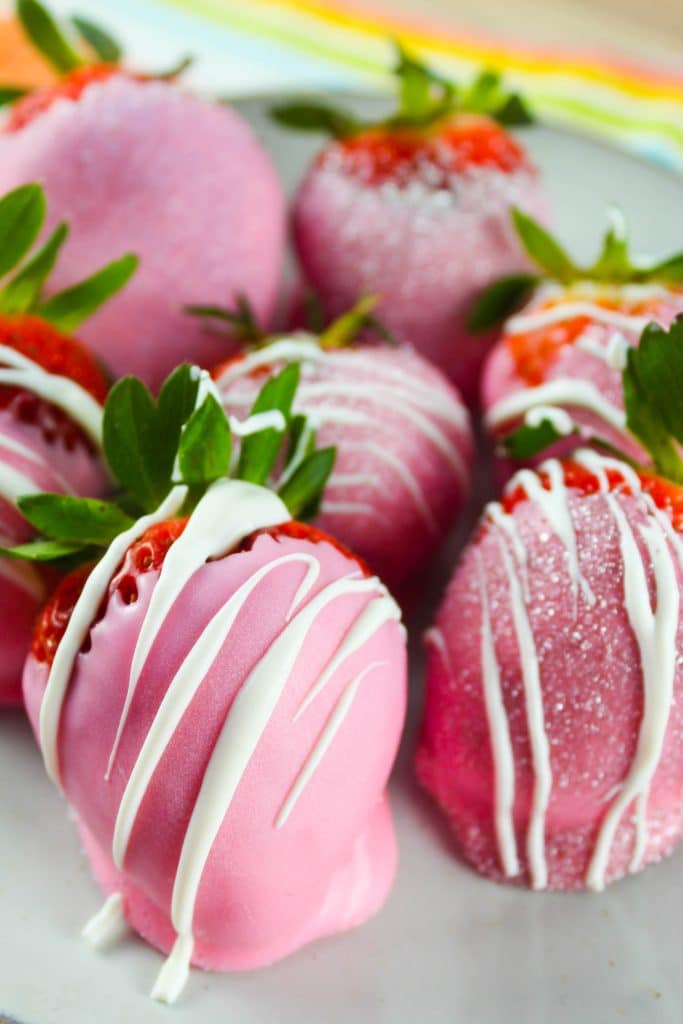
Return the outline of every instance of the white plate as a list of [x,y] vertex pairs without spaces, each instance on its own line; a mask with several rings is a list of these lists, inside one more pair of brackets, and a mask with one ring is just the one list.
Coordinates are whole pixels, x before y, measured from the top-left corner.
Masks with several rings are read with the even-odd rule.
[[[209,975],[195,970],[178,1005],[169,1011],[146,997],[161,963],[160,955],[133,937],[105,955],[94,953],[79,940],[80,926],[100,906],[100,894],[87,869],[63,803],[46,778],[28,727],[17,712],[0,718],[0,1011],[27,1024],[114,1024],[159,1021],[246,1024],[384,1024],[607,1024],[679,1024],[683,1016],[680,889],[683,884],[683,851],[637,878],[618,883],[602,895],[544,895],[498,886],[480,878],[457,859],[440,818],[412,781],[410,763],[421,682],[416,656],[411,720],[392,787],[401,855],[399,875],[390,900],[379,916],[358,930],[311,946],[273,967],[245,974]],[[602,229],[606,202],[617,201],[627,214],[638,248],[660,254],[683,247],[683,180],[598,143],[546,128],[527,133],[528,144],[547,177],[561,234],[580,256],[590,256]],[[290,187],[316,147],[316,139],[287,136],[266,122],[263,100],[243,104]],[[442,576],[453,563],[455,546],[440,560]],[[416,628],[427,622],[431,601],[421,607]]]

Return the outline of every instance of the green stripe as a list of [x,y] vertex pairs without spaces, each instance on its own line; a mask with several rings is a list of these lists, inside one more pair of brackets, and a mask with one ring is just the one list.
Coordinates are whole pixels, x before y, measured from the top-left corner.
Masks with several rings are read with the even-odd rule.
[[[268,39],[339,66],[374,75],[387,76],[387,65],[369,57],[320,41],[304,31],[270,23],[265,12],[263,16],[243,10],[228,9],[216,0],[166,0],[175,6],[229,26],[236,30]],[[540,112],[558,113],[579,123],[595,126],[618,133],[636,136],[648,135],[661,137],[671,141],[677,150],[683,152],[683,129],[673,121],[649,118],[632,118],[587,101],[545,94],[531,87],[526,90],[531,101],[538,106]],[[516,79],[525,80],[524,72],[516,72]]]
[[212,0],[165,0],[175,6],[225,24],[240,31],[267,38],[333,63],[354,68],[367,73],[387,75],[387,66],[368,57],[349,52],[342,53],[332,46],[315,40],[309,35],[295,29],[271,24],[258,17],[254,18],[247,12],[232,10],[217,6]]

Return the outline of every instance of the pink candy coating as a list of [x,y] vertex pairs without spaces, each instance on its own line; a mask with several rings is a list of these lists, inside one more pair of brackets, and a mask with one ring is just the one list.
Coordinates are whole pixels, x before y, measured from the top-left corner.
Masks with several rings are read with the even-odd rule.
[[[598,600],[591,609],[580,592],[576,611],[567,572],[566,549],[536,505],[526,500],[514,508],[511,516],[527,550],[529,594],[527,609],[540,664],[543,709],[553,781],[545,825],[545,848],[550,889],[582,890],[601,821],[633,761],[643,710],[643,682],[639,649],[624,606],[624,570],[617,527],[604,494],[581,497],[571,491],[569,500],[577,541],[580,568]],[[435,620],[445,645],[445,656],[436,642],[429,642],[425,714],[416,759],[417,776],[445,813],[465,858],[481,873],[500,882],[504,879],[494,824],[494,761],[484,700],[482,660],[482,606],[477,558],[482,560],[496,654],[515,763],[514,829],[522,873],[513,881],[529,885],[526,839],[534,780],[519,653],[512,619],[510,589],[501,558],[501,533],[489,521],[464,553]],[[683,665],[676,665],[674,696],[662,751],[647,800],[647,840],[643,866],[669,854],[682,837],[681,794],[683,787]],[[628,871],[634,844],[633,807],[620,819],[605,878],[614,882]],[[633,527],[646,521],[644,499],[617,493],[616,499]],[[646,566],[649,557],[637,529],[633,530]],[[683,573],[674,556],[679,592],[683,594]],[[677,648],[683,646],[683,624],[678,623]]]
[[494,168],[475,168],[459,177],[451,189],[434,189],[427,179],[402,189],[390,183],[380,186],[360,184],[328,165],[311,167],[299,190],[294,209],[295,240],[301,265],[311,287],[319,294],[330,317],[342,314],[366,292],[381,296],[377,314],[399,341],[411,344],[446,373],[470,404],[476,399],[479,373],[486,352],[495,339],[495,332],[472,336],[466,326],[467,314],[477,294],[496,278],[529,268],[511,224],[510,205],[520,206],[535,216],[546,220],[546,204],[536,172],[524,169],[505,174]]
[[[339,596],[320,613],[304,644],[282,694],[240,782],[202,875],[193,922],[195,964],[212,969],[253,967],[273,961],[314,938],[356,925],[379,908],[390,887],[396,868],[396,848],[385,788],[403,725],[406,695],[406,653],[400,625],[387,620],[340,668],[298,722],[292,722],[295,710],[375,591]],[[311,554],[321,567],[307,601],[334,580],[358,570],[358,563],[329,544],[262,534],[249,550],[206,564],[195,573],[162,626],[144,668],[109,782],[103,778],[122,709],[133,649],[158,573],[153,571],[137,578],[138,601],[127,605],[111,591],[105,615],[93,628],[88,651],[79,654],[62,714],[59,749],[64,790],[75,811],[94,873],[106,891],[123,891],[126,918],[152,944],[167,952],[176,938],[170,920],[171,893],[182,842],[210,754],[233,700],[245,679],[282,630],[287,612],[305,573],[305,564],[290,562],[273,570],[244,603],[229,638],[207,673],[156,769],[134,825],[122,875],[113,865],[110,852],[115,818],[126,782],[172,676],[212,615],[260,567],[294,551]],[[285,823],[278,829],[273,824],[300,770],[349,681],[373,661],[379,663],[363,681],[339,729]],[[48,668],[29,656],[24,678],[27,708],[36,733]]]
[[[108,480],[103,466],[83,441],[68,449],[59,437],[53,442],[47,442],[37,425],[18,421],[10,408],[0,409],[0,470],[3,465],[10,467],[34,482],[36,491],[76,494],[93,497],[103,496],[108,488]],[[15,571],[29,573],[39,584],[40,576],[38,569],[10,559],[0,559],[0,678],[0,706],[22,704],[21,673],[30,643],[35,618],[41,605],[40,586],[34,594],[13,578]],[[31,540],[31,529],[23,518],[7,501],[0,499],[0,536],[3,546],[11,546]],[[29,449],[38,461],[29,458],[1,444],[3,438]]]
[[[295,409],[306,413],[315,426],[317,415],[330,415],[330,421],[323,420],[316,430],[317,447],[335,446],[338,455],[315,524],[361,556],[385,583],[393,587],[405,581],[433,554],[461,511],[470,489],[473,441],[468,414],[457,391],[438,370],[413,351],[381,345],[327,351],[322,359],[304,364]],[[224,385],[219,371],[217,382],[231,414],[246,415],[265,377],[239,378]],[[455,454],[459,471],[433,436],[435,430]],[[272,363],[270,372],[283,366]]]
[[49,231],[60,220],[68,220],[71,233],[50,280],[50,291],[60,290],[89,275],[105,263],[131,251],[140,257],[140,267],[127,286],[81,328],[80,337],[119,375],[134,372],[155,388],[177,364],[187,360],[209,366],[231,351],[231,342],[207,333],[199,321],[183,312],[184,304],[234,304],[236,292],[247,294],[260,321],[268,321],[275,301],[283,251],[285,210],[282,190],[270,160],[242,118],[227,106],[202,102],[170,84],[115,77],[87,87],[78,101],[60,100],[17,133],[0,135],[0,194],[24,182],[37,181],[46,189]]

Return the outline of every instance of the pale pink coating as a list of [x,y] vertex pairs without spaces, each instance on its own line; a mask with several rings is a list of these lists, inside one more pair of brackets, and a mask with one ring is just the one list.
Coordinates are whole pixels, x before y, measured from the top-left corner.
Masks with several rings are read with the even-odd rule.
[[[338,455],[315,524],[361,556],[387,585],[394,587],[404,582],[430,558],[456,520],[470,491],[473,441],[469,417],[458,392],[439,371],[415,352],[379,345],[326,351],[316,360],[302,362],[301,381],[294,408],[307,414],[315,427],[318,447],[335,446]],[[230,381],[218,371],[217,382],[227,409],[241,417],[246,414],[265,378],[241,376]],[[271,374],[282,368],[282,359],[268,363]]]
[[183,305],[212,303],[233,306],[237,291],[247,294],[260,321],[268,321],[275,301],[283,252],[285,210],[283,193],[270,159],[243,119],[226,105],[203,102],[169,83],[135,81],[122,76],[89,85],[77,101],[60,100],[16,133],[0,134],[0,193],[28,181],[39,181],[46,191],[48,211],[47,231],[65,218],[71,233],[49,282],[51,292],[70,285],[129,250],[140,256],[139,270],[126,287],[81,328],[81,338],[119,375],[134,372],[155,388],[176,365],[186,360],[209,366],[231,351],[232,343],[205,331],[199,321],[183,312]]
[[[633,761],[643,712],[643,681],[639,649],[624,606],[624,570],[615,518],[604,495],[579,496],[573,491],[568,500],[577,540],[580,569],[598,599],[592,608],[580,592],[576,611],[569,582],[565,547],[535,504],[523,500],[512,512],[513,523],[527,549],[529,596],[526,605],[539,661],[543,708],[553,782],[545,823],[545,851],[550,889],[582,890],[601,822]],[[437,633],[428,644],[426,707],[416,759],[417,776],[446,814],[462,853],[479,872],[495,880],[531,884],[525,844],[534,780],[518,645],[512,619],[510,590],[501,555],[502,532],[488,520],[465,551],[435,620],[445,648],[440,652]],[[514,757],[515,795],[513,817],[521,874],[505,879],[494,824],[494,760],[483,692],[481,578],[477,559],[482,563],[505,710]],[[642,867],[669,854],[682,837],[681,794],[683,787],[683,661],[676,661],[674,693],[662,751],[647,799],[647,840]],[[620,819],[605,878],[612,882],[627,873],[634,847],[633,805]],[[638,526],[646,521],[643,498],[617,494],[616,499],[633,528],[646,567],[650,563]],[[683,624],[678,620],[676,650],[683,650]],[[683,573],[674,555],[679,593],[683,593]],[[648,570],[651,599],[654,592],[652,573]]]
[[[202,875],[193,921],[195,944],[193,963],[209,969],[247,968],[269,963],[312,939],[356,925],[379,908],[391,885],[396,869],[396,846],[385,790],[402,728],[406,696],[406,654],[401,627],[395,619],[385,621],[369,639],[345,661],[302,717],[293,723],[295,710],[361,611],[380,588],[338,596],[319,614],[238,786]],[[103,778],[121,714],[134,644],[159,573],[154,571],[137,578],[138,600],[130,605],[110,591],[105,613],[92,630],[88,650],[79,654],[62,714],[59,753],[64,791],[75,812],[93,871],[106,892],[123,891],[126,919],[153,945],[168,952],[176,936],[170,921],[170,901],[180,850],[207,763],[232,702],[249,673],[285,627],[286,614],[306,572],[306,564],[291,561],[271,571],[247,599],[221,652],[209,669],[156,769],[133,829],[122,875],[112,864],[111,852],[114,823],[124,787],[171,677],[215,611],[259,568],[294,552],[313,556],[321,569],[305,603],[332,582],[359,569],[354,559],[328,543],[260,534],[249,550],[203,565],[190,580],[162,626],[144,667],[109,783]],[[343,722],[283,826],[274,823],[292,786],[346,686],[364,668],[377,662],[360,686]],[[23,676],[27,707],[35,732],[48,668],[30,656]]]
[[377,314],[399,341],[411,344],[450,377],[469,404],[476,401],[479,373],[486,352],[495,339],[495,332],[472,336],[465,323],[474,298],[483,288],[498,277],[529,268],[512,226],[509,207],[516,205],[546,221],[547,208],[536,170],[525,168],[506,173],[490,167],[475,168],[456,177],[450,189],[434,189],[427,177],[404,188],[392,184],[366,185],[345,175],[328,161],[322,166],[312,165],[299,189],[294,210],[295,239],[301,266],[310,286],[319,294],[329,316],[340,316],[366,292],[380,296]]
[[[17,471],[35,485],[29,490],[56,493],[70,493],[92,497],[102,497],[108,489],[109,483],[103,466],[85,439],[66,444],[59,432],[54,440],[47,440],[43,431],[37,424],[19,421],[12,410],[12,405],[0,410],[0,475],[3,465]],[[0,706],[22,704],[21,671],[29,648],[34,621],[43,598],[47,595],[47,584],[41,598],[40,574],[35,569],[7,559],[0,560]],[[0,498],[0,544],[11,546],[29,541],[32,529],[8,501]],[[22,585],[15,580],[17,572],[34,580],[34,586]],[[16,451],[16,444],[30,451],[34,458]]]
[[[610,364],[575,343],[569,343],[560,348],[549,363],[542,383],[564,379],[589,382],[594,385],[604,401],[618,410],[624,409],[621,367]],[[488,356],[482,376],[481,389],[481,404],[485,414],[502,401],[512,395],[529,390],[533,385],[519,373],[510,351],[508,335],[504,331]],[[642,447],[631,437],[622,430],[618,430],[596,412],[567,403],[553,402],[571,413],[572,418],[585,434],[583,440],[577,436],[562,441],[531,462],[538,462],[541,458],[566,456],[590,435],[597,435],[638,461],[646,461]],[[639,334],[606,324],[592,323],[583,334],[583,340],[606,352],[617,334],[632,346],[638,344]],[[677,315],[683,312],[683,292],[672,292],[657,298],[646,316],[663,327],[668,327]],[[539,296],[535,296],[519,315],[533,314],[539,308]],[[494,435],[509,431],[516,425],[514,421],[505,424],[505,430],[491,428]],[[582,298],[578,289],[567,295],[567,302]],[[628,313],[628,303],[623,301],[623,311]]]

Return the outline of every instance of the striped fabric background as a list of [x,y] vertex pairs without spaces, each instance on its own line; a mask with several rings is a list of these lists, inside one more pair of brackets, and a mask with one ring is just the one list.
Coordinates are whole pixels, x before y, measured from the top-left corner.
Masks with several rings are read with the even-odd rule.
[[104,5],[100,0],[51,0],[50,7],[58,13],[89,13],[122,34],[132,61],[136,59],[149,68],[151,53],[160,64],[186,51],[202,55],[190,78],[198,85],[229,95],[314,89],[383,88],[391,55],[388,39],[393,34],[455,78],[469,75],[483,64],[504,70],[511,85],[525,92],[540,117],[606,138],[670,168],[683,171],[683,74],[665,73],[603,57],[593,59],[573,53],[520,47],[466,35],[440,25],[414,22],[377,13],[358,0],[352,9],[348,3],[314,0],[119,0]]

